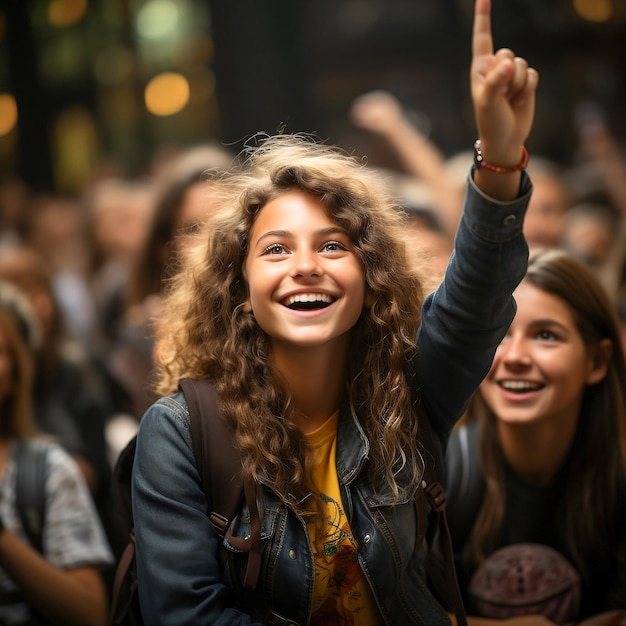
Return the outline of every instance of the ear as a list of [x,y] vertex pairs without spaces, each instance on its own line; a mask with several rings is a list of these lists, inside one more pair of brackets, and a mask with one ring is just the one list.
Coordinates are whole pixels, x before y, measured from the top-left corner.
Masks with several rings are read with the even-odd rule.
[[252,307],[251,302],[249,296],[243,303],[243,304],[242,308],[243,312],[247,314],[252,313]]
[[607,338],[601,340],[598,346],[591,362],[591,368],[587,376],[586,381],[588,385],[593,385],[602,381],[606,376],[610,360],[613,353],[613,344],[611,340]]

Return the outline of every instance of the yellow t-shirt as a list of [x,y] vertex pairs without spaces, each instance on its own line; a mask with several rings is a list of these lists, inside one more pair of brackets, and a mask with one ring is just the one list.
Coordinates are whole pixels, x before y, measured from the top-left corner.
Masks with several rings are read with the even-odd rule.
[[375,601],[358,562],[358,548],[343,510],[336,468],[336,446],[339,412],[330,417],[321,427],[306,436],[314,453],[316,464],[308,470],[312,488],[319,492],[328,505],[328,533],[318,539],[315,525],[309,524],[309,530],[315,561],[315,576],[311,622],[311,626],[378,626],[383,623]]

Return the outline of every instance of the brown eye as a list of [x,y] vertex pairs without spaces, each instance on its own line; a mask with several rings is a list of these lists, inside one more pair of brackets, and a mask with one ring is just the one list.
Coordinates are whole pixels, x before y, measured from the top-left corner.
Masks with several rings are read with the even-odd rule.
[[329,252],[335,252],[344,251],[347,249],[339,242],[334,240],[325,243],[321,248],[322,251]]
[[287,251],[282,245],[274,243],[268,246],[263,250],[262,255],[278,255],[283,254]]

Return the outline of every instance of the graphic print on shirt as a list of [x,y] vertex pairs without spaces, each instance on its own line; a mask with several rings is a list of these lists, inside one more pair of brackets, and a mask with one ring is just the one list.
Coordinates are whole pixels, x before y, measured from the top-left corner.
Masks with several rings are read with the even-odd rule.
[[372,624],[377,623],[371,619],[371,597],[358,562],[357,553],[358,548],[343,511],[337,501],[325,494],[321,494],[323,500],[327,503],[329,512],[329,533],[321,539],[314,541],[315,573],[315,590],[311,624],[318,626],[334,624],[345,626]]
[[[363,611],[367,602],[359,587],[364,584],[363,577],[357,558],[357,547],[340,505],[330,496],[322,494],[322,499],[328,504],[329,518],[329,534],[317,542],[314,548],[315,556],[315,588],[320,594],[315,596],[311,624],[339,624],[352,626],[355,622],[353,617]],[[315,606],[321,601],[321,605]]]
[[311,618],[310,625],[315,626],[381,626],[383,622],[371,590],[362,570],[358,558],[358,545],[343,509],[341,492],[336,465],[337,431],[339,412],[335,412],[318,430],[306,435],[316,460],[309,469],[311,491],[319,493],[327,508],[325,531],[321,536],[319,526],[311,521],[308,527],[315,565]]

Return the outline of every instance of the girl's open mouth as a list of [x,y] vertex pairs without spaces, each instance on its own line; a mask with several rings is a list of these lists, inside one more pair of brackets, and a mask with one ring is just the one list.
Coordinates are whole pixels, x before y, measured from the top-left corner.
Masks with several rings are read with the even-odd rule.
[[308,294],[297,294],[289,297],[283,300],[282,304],[292,310],[301,310],[305,311],[310,310],[316,310],[326,308],[337,299],[327,294],[315,293],[310,293]]

